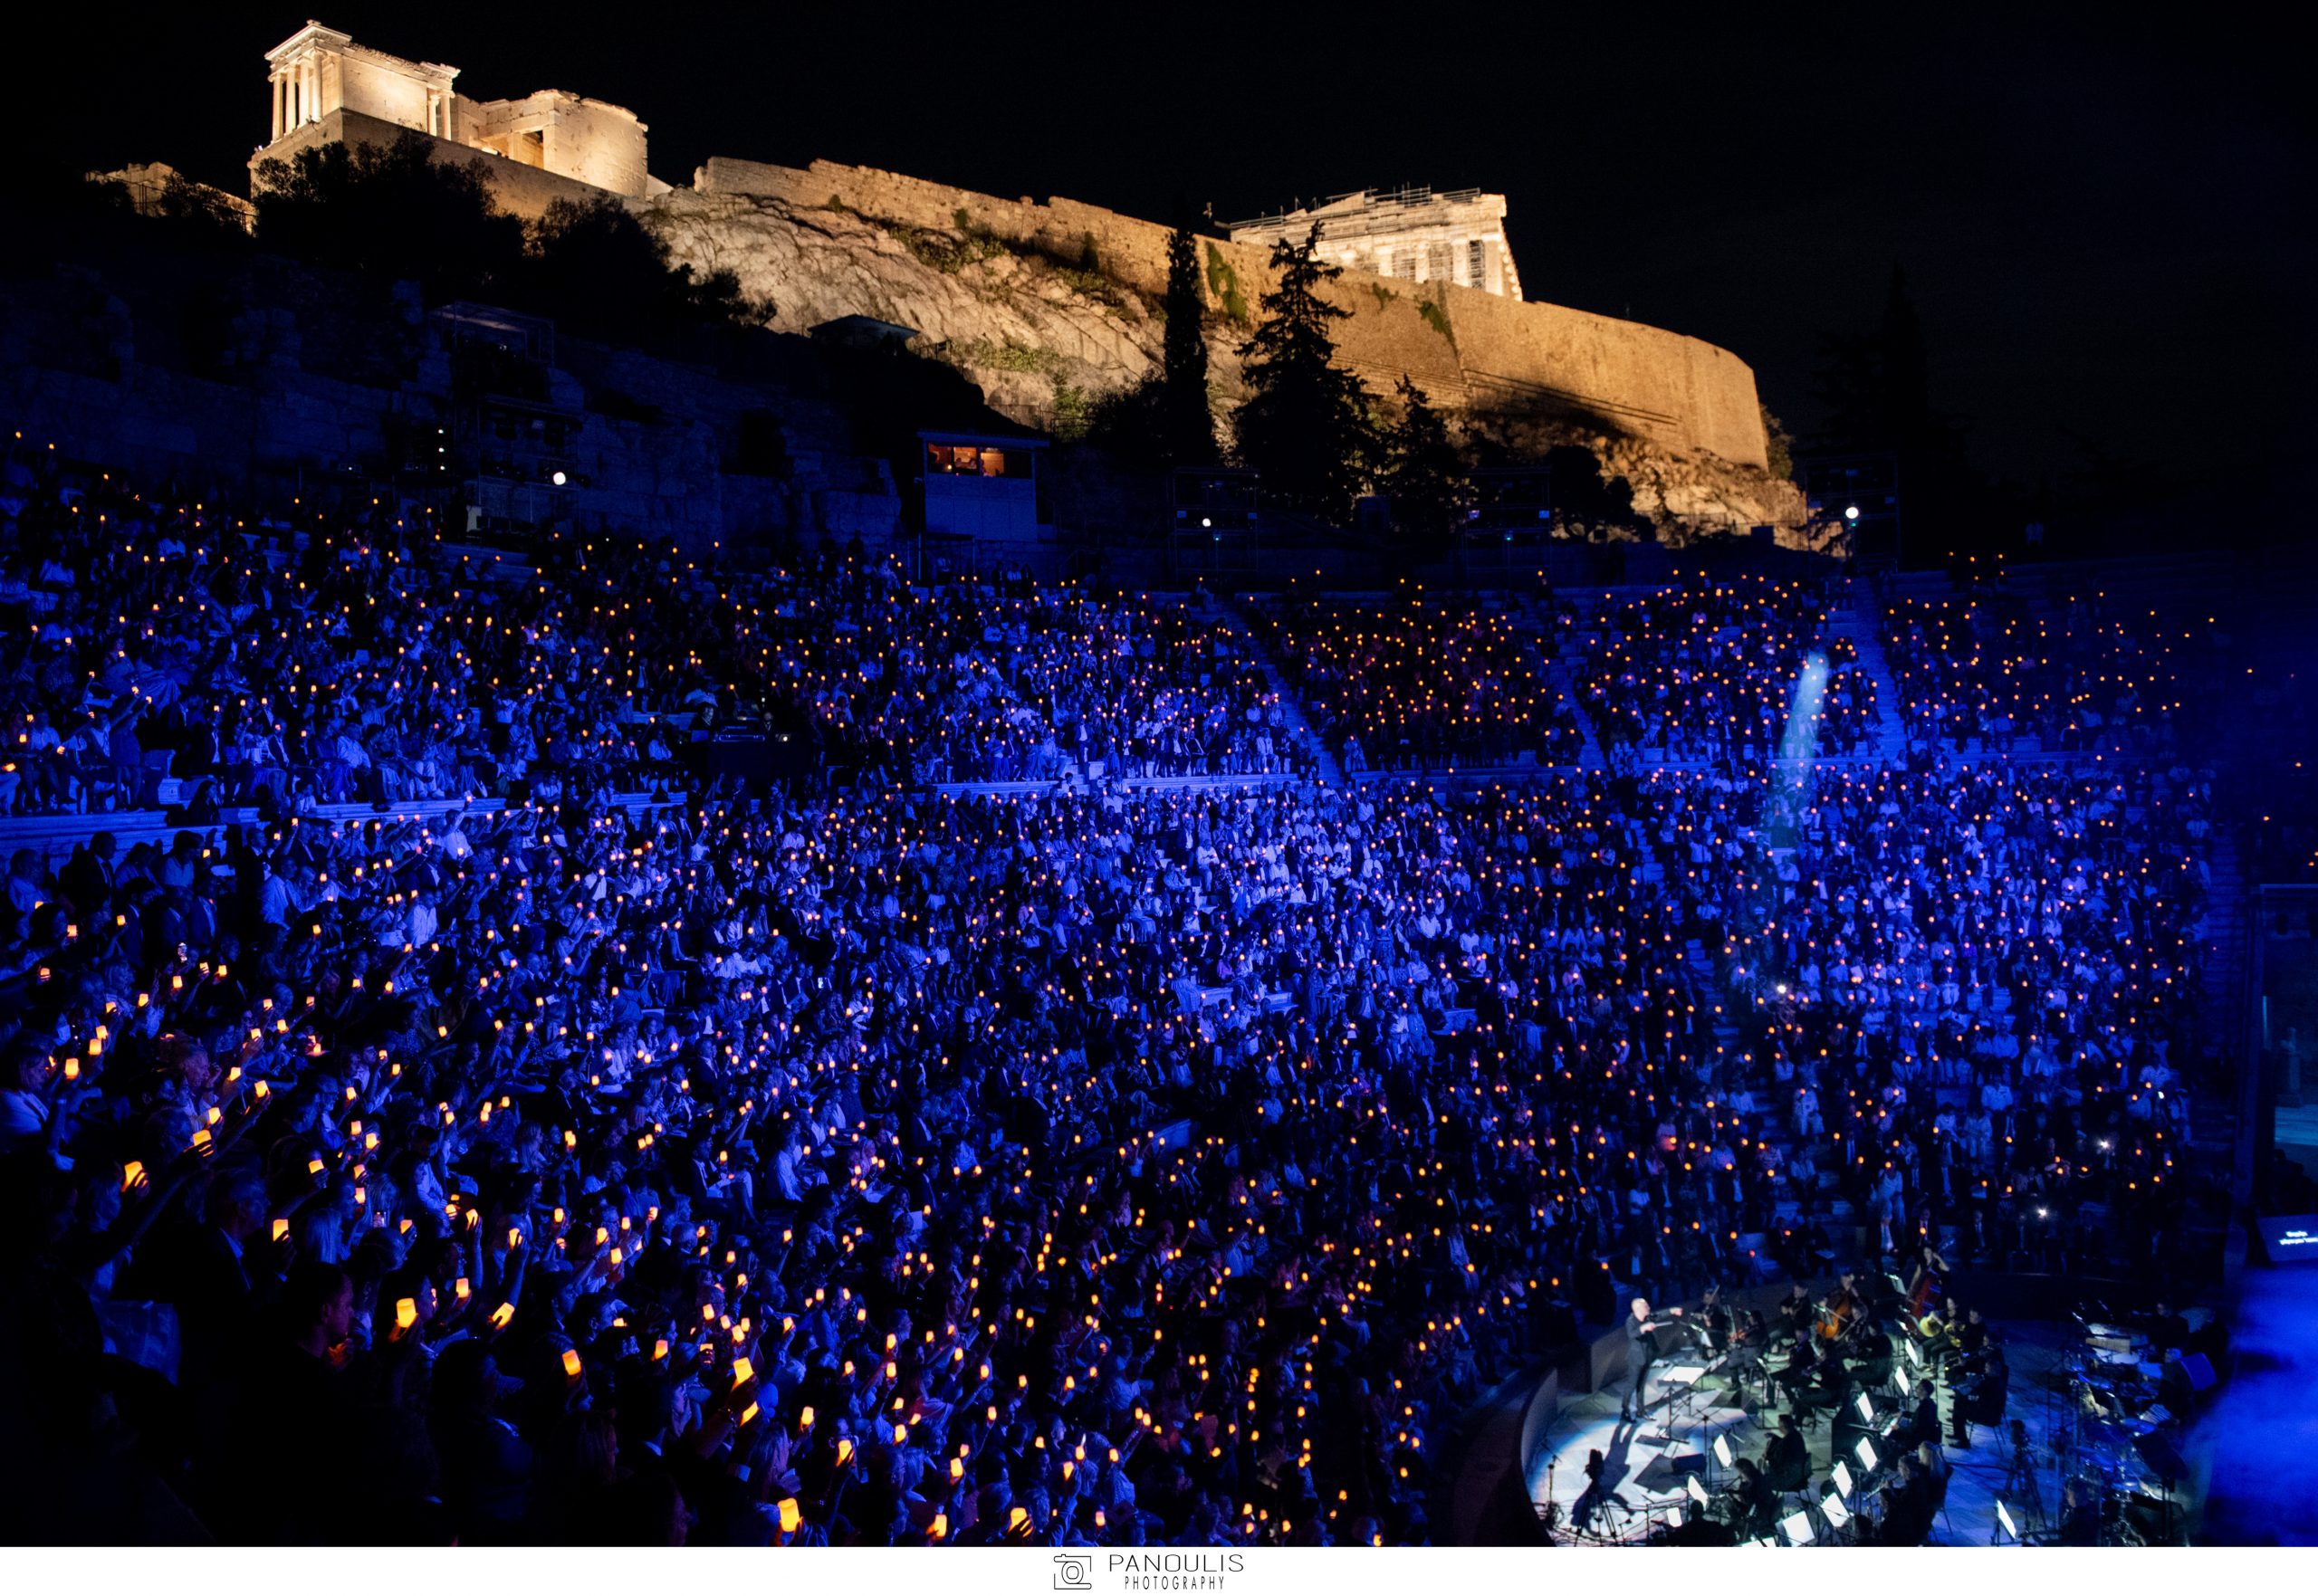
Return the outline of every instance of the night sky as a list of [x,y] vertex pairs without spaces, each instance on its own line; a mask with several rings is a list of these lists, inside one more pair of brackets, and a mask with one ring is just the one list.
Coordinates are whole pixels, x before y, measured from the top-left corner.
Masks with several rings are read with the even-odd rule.
[[[1375,16],[1333,5],[1281,8],[975,5],[442,5],[327,0],[320,19],[378,49],[456,64],[463,92],[491,99],[554,86],[629,105],[649,124],[654,172],[679,185],[712,152],[800,165],[813,158],[876,166],[1006,196],[1060,194],[1164,221],[1178,192],[1229,218],[1360,186],[1420,183],[1506,192],[1512,245],[1528,297],[1643,320],[1725,345],[1755,367],[1766,403],[1806,429],[1826,336],[1873,326],[1894,264],[1904,268],[1927,330],[1934,404],[1965,420],[1978,467],[2019,483],[2063,483],[2102,460],[2146,467],[2181,485],[2298,477],[2311,460],[2318,234],[2311,213],[2314,97],[2301,81],[2307,43],[2213,5],[2133,20],[2113,9],[1929,8],[1913,19],[1845,9],[1400,5]],[[318,0],[290,6],[63,7],[56,39],[26,53],[18,122],[50,156],[92,167],[153,158],[242,192],[244,161],[267,128],[262,52],[293,32]]]

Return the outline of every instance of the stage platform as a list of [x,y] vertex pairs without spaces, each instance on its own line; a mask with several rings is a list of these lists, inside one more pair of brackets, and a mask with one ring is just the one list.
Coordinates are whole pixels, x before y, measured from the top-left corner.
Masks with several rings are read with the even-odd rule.
[[2318,1492],[2311,1485],[2312,1460],[2318,1456],[2318,1264],[2302,1263],[2283,1266],[2252,1264],[2240,1274],[2232,1311],[2232,1353],[2227,1379],[2191,1434],[2192,1450],[2210,1456],[2210,1478],[2198,1539],[2199,1543],[2318,1546]]
[[[1638,1544],[1678,1523],[1691,1473],[1711,1498],[1729,1477],[1711,1449],[1718,1437],[1728,1441],[1733,1458],[1763,1457],[1777,1410],[1764,1409],[1758,1424],[1729,1390],[1705,1391],[1676,1406],[1671,1436],[1668,1400],[1659,1399],[1641,1423],[1621,1423],[1615,1389],[1564,1398],[1529,1467],[1528,1495],[1539,1510],[1553,1503],[1555,1540],[1581,1544]],[[1944,1388],[1938,1394],[1944,1449],[1952,1471],[1944,1513],[1934,1523],[1930,1544],[1982,1545],[2003,1541],[1996,1506],[2001,1495],[2018,1529],[2033,1537],[2057,1520],[2064,1480],[2083,1466],[2074,1450],[2083,1442],[2070,1403],[2069,1360],[2078,1334],[2073,1324],[2063,1321],[1994,1321],[2004,1340],[2012,1378],[2007,1415],[2026,1424],[2035,1496],[2008,1478],[2015,1460],[2009,1434],[1984,1425],[1971,1426],[1968,1448],[1950,1444],[1952,1411]],[[1813,1500],[1832,1469],[1832,1427],[1824,1416],[1803,1428],[1812,1461]],[[1812,1505],[1808,1509],[1814,1544],[1852,1539],[1851,1533],[1835,1531]],[[1593,1503],[1585,1503],[1589,1453],[1604,1454],[1603,1487]],[[1801,1494],[1788,1498],[1790,1512],[1807,1508]]]

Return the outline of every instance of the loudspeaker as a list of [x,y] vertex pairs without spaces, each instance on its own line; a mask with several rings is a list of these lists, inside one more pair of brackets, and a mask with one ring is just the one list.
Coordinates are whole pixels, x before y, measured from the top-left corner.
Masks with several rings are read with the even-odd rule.
[[2186,1352],[2179,1361],[2179,1367],[2193,1393],[2201,1394],[2211,1390],[2217,1382],[2217,1377],[2208,1358],[2201,1352]]

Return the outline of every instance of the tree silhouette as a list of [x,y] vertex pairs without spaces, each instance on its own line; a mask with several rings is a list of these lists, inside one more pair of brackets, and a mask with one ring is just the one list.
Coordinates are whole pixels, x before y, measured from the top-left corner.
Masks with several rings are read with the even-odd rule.
[[325,144],[302,151],[290,162],[272,158],[260,166],[255,185],[256,236],[263,248],[378,279],[417,278],[435,302],[502,293],[520,273],[525,246],[522,222],[494,206],[480,161],[448,165],[433,159],[433,141],[411,133],[388,145]]
[[388,145],[325,144],[262,164],[255,186],[257,243],[265,249],[379,280],[417,279],[430,302],[476,297],[545,315],[582,333],[617,340],[648,339],[691,322],[763,322],[771,307],[747,301],[729,271],[696,276],[689,267],[671,267],[666,244],[616,199],[556,200],[531,227],[496,205],[480,161],[447,165],[434,158],[434,141],[411,133]]
[[1178,201],[1176,225],[1170,235],[1162,368],[1164,450],[1177,464],[1199,464],[1212,461],[1218,452],[1208,394],[1208,354],[1203,330],[1205,300],[1195,240],[1186,205]]
[[1600,462],[1589,448],[1576,444],[1562,444],[1549,450],[1544,459],[1550,474],[1553,506],[1557,520],[1568,526],[1583,529],[1590,538],[1598,538],[1614,529],[1648,536],[1652,523],[1633,509],[1632,486],[1624,475],[1604,478]]
[[1911,525],[1946,532],[1955,531],[1985,493],[1967,461],[1964,427],[1958,419],[1935,408],[1930,398],[1931,366],[1924,330],[1901,268],[1892,267],[1882,311],[1874,330],[1830,338],[1816,383],[1824,416],[1811,441],[1819,454],[1890,454],[1897,457]]
[[530,307],[580,332],[615,338],[641,331],[667,331],[692,320],[762,321],[771,307],[745,303],[733,273],[724,270],[696,278],[689,265],[671,267],[668,247],[621,203],[608,196],[583,201],[555,199],[528,232],[529,254],[522,295]]
[[1260,301],[1264,319],[1240,349],[1249,394],[1235,416],[1236,440],[1240,459],[1262,474],[1265,488],[1315,513],[1342,522],[1364,485],[1375,443],[1368,417],[1369,397],[1356,377],[1334,366],[1330,324],[1350,314],[1320,298],[1318,289],[1341,272],[1317,257],[1317,224],[1300,245],[1283,239],[1274,246],[1269,264],[1279,273],[1278,285]]
[[1384,434],[1380,485],[1390,499],[1394,524],[1403,540],[1412,545],[1438,544],[1456,532],[1466,502],[1466,481],[1461,460],[1441,416],[1430,406],[1427,396],[1405,375],[1397,383],[1396,395],[1403,407],[1399,419]]

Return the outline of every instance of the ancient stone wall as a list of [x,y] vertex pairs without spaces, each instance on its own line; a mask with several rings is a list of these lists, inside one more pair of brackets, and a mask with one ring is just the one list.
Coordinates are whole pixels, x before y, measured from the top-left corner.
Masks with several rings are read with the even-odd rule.
[[627,196],[640,196],[651,192],[646,126],[626,109],[550,89],[518,99],[480,102],[460,98],[457,107],[459,140],[546,172]]
[[[1347,271],[1333,286],[1332,298],[1353,314],[1337,330],[1339,357],[1382,394],[1405,373],[1446,407],[1556,418],[1579,428],[1640,438],[1664,449],[1709,454],[1736,467],[1762,469],[1767,449],[1751,370],[1730,352],[1676,332],[1549,304],[1521,302],[1451,283],[1414,283]],[[696,173],[695,195],[780,200],[795,212],[835,209],[957,238],[979,234],[1068,262],[1090,251],[1103,275],[1153,303],[1164,292],[1167,228],[1064,198],[1008,200],[877,170],[819,161],[803,169],[718,158]],[[1210,306],[1228,321],[1250,322],[1269,276],[1269,250],[1254,244],[1202,239]],[[674,229],[678,249],[711,250],[713,229]],[[728,250],[696,263],[740,268],[745,250]],[[682,215],[683,190],[652,203]]]
[[251,163],[253,194],[262,187],[257,170],[267,160],[278,158],[290,165],[303,149],[341,141],[356,145],[391,144],[406,136],[427,139],[435,161],[449,165],[483,164],[490,188],[503,208],[526,220],[535,220],[558,198],[588,204],[608,197],[604,189],[469,145],[431,136],[360,112],[340,109],[326,113],[320,120],[300,126],[258,152]]

